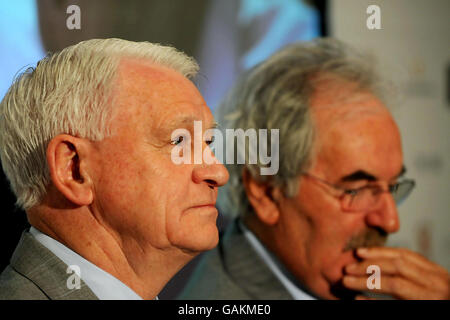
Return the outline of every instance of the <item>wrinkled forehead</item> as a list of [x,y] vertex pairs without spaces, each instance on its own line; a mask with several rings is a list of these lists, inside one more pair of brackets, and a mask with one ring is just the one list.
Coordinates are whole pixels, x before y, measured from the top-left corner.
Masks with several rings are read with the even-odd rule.
[[195,104],[205,104],[204,100],[193,83],[178,72],[168,67],[155,64],[144,60],[127,58],[123,58],[119,64],[116,80],[116,93],[125,99],[137,100],[144,102],[151,100],[156,100],[170,106],[175,102],[182,100]]
[[203,98],[193,83],[178,72],[167,67],[158,65],[142,60],[125,58],[120,61],[114,87],[114,101],[118,117],[136,116],[141,119],[144,117],[158,126],[171,121],[173,118],[183,116],[194,118],[205,121],[212,117],[208,108]]
[[317,113],[320,117],[324,119],[328,116],[336,119],[340,117],[346,117],[359,114],[368,113],[390,113],[381,100],[367,88],[363,87],[356,82],[342,79],[336,76],[324,76],[314,80],[314,90],[311,96],[310,101],[311,110],[313,114]]
[[310,99],[311,114],[318,134],[322,135],[336,126],[342,126],[346,127],[363,119],[370,117],[382,117],[391,122],[393,122],[391,115],[389,111],[380,99],[367,89],[361,87],[358,83],[341,79],[335,76],[320,77],[315,83],[313,92]]
[[327,171],[327,176],[343,175],[360,170],[371,173],[380,178],[387,179],[396,175],[403,165],[401,142],[399,130],[390,112],[378,98],[369,92],[359,90],[351,84],[342,86],[336,85],[330,87],[330,91],[316,91],[312,100],[311,111],[316,131],[314,150],[315,157],[321,169]]

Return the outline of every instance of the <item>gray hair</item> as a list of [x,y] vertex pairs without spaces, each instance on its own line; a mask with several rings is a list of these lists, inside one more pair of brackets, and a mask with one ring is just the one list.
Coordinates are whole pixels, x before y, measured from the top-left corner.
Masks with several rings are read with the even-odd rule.
[[140,59],[173,69],[188,78],[195,76],[198,70],[198,65],[193,59],[171,47],[145,42],[134,42],[118,39],[91,39],[66,48],[59,52],[50,54],[39,62],[36,68],[29,68],[15,80],[0,104],[0,157],[3,169],[17,198],[16,205],[26,210],[40,203],[45,195],[50,181],[50,176],[46,158],[46,149],[50,140],[57,135],[64,133],[96,141],[101,140],[110,135],[109,122],[112,112],[111,93],[114,79],[120,60],[126,57]]
[[[244,164],[227,165],[230,175],[229,183],[221,192],[219,207],[232,215],[236,215],[236,211],[242,215],[252,212],[244,188],[242,178],[243,170],[247,170],[253,179],[260,183],[268,183],[273,187],[280,187],[286,197],[293,197],[298,191],[298,176],[310,166],[315,133],[315,127],[310,114],[309,105],[310,98],[318,82],[325,77],[330,76],[338,82],[340,79],[356,83],[358,90],[368,90],[382,99],[382,84],[374,70],[375,65],[372,57],[359,53],[336,39],[322,38],[306,43],[291,44],[274,54],[270,58],[249,70],[239,79],[219,108],[218,118],[224,128],[261,129],[279,129],[279,172],[272,176],[259,175],[262,164],[249,164],[247,155]],[[244,152],[248,155],[248,143]]]

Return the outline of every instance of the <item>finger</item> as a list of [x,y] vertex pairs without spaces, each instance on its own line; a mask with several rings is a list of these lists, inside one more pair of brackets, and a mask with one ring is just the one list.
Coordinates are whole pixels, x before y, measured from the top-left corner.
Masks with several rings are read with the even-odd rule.
[[343,281],[343,285],[348,288],[354,290],[365,291],[369,290],[374,292],[379,293],[387,294],[399,299],[435,299],[437,293],[430,291],[424,290],[424,288],[409,281],[399,277],[393,277],[387,276],[381,277],[380,282],[380,287],[376,289],[369,289],[366,277],[362,277],[344,276]]
[[345,272],[350,275],[361,276],[368,274],[372,274],[374,272],[368,267],[374,266],[378,267],[381,273],[381,275],[400,276],[424,287],[434,287],[438,288],[443,286],[446,282],[446,279],[439,275],[434,274],[414,264],[408,262],[404,258],[400,257],[401,258],[385,259],[370,259],[364,260],[358,263],[350,264],[345,267]]
[[360,258],[372,259],[377,258],[404,259],[411,263],[414,263],[427,270],[430,271],[443,274],[448,274],[447,270],[439,265],[432,262],[427,259],[421,255],[417,253],[407,249],[401,248],[379,247],[373,247],[369,248],[359,248],[355,251]]
[[[373,273],[369,268],[374,266],[379,268],[382,275],[386,274],[387,275],[396,275],[394,274],[400,275],[406,272],[402,269],[403,265],[399,265],[398,259],[391,259],[379,258],[377,259],[366,259],[359,262],[353,263],[345,266],[345,270],[346,274],[358,276],[362,276]],[[406,267],[411,268],[411,264]]]

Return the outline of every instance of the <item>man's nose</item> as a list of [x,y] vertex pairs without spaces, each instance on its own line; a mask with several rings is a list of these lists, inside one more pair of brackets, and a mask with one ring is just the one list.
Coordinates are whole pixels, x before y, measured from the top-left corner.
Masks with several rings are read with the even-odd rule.
[[391,194],[387,192],[381,195],[380,203],[379,207],[375,210],[369,212],[366,216],[366,220],[367,224],[374,227],[378,227],[382,229],[388,233],[393,233],[398,231],[400,226],[399,221],[398,213],[396,204]]
[[225,166],[217,161],[217,163],[212,164],[208,164],[204,163],[200,165],[196,165],[193,171],[193,181],[196,183],[200,183],[205,182],[211,187],[219,187],[225,185],[229,179],[229,175],[228,171]]

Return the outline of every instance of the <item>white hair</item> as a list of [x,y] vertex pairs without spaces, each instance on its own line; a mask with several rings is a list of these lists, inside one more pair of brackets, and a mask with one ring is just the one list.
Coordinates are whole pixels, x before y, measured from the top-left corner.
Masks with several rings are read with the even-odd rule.
[[146,42],[133,42],[120,39],[91,39],[66,48],[59,52],[51,54],[39,61],[36,68],[30,68],[17,77],[0,104],[0,157],[3,169],[17,198],[16,205],[26,210],[40,203],[45,195],[50,181],[50,176],[46,158],[46,149],[50,140],[57,135],[63,133],[96,141],[102,140],[110,134],[109,125],[112,110],[111,91],[120,60],[127,57],[141,59],[173,69],[187,78],[195,77],[199,67],[193,59],[172,47]]

